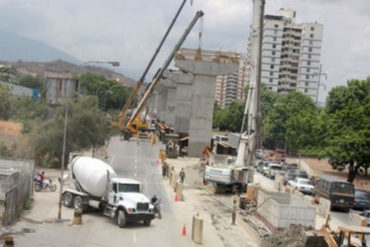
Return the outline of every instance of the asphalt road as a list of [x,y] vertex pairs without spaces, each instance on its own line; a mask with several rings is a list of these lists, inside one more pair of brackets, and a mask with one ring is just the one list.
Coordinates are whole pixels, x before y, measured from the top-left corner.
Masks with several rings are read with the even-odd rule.
[[176,219],[171,208],[165,189],[162,182],[161,171],[161,166],[155,163],[159,152],[159,146],[152,146],[150,142],[133,140],[129,141],[119,141],[118,138],[112,140],[108,148],[111,158],[110,163],[118,176],[122,177],[135,179],[141,182],[144,186],[144,194],[150,199],[154,194],[162,200],[162,220],[155,219],[150,227],[143,227],[137,224],[133,224],[122,230],[122,234],[125,235],[126,243],[130,246],[190,246],[181,235],[181,227],[176,223]]
[[[177,222],[163,184],[160,166],[156,164],[156,159],[158,155],[159,146],[153,146],[148,142],[143,142],[137,143],[136,141],[122,142],[116,137],[112,139],[108,149],[110,156],[110,162],[119,177],[133,178],[140,181],[144,184],[144,192],[149,198],[155,193],[162,201],[162,219],[154,219],[149,227],[142,224],[144,223],[133,223],[122,229],[117,226],[116,222],[104,216],[98,212],[88,212],[83,215],[83,225],[71,225],[71,217],[74,212],[70,209],[63,207],[63,218],[69,218],[65,223],[49,223],[41,224],[22,221],[16,224],[12,230],[12,234],[15,238],[15,246],[62,247],[68,246],[77,247],[114,247],[131,246],[150,247],[159,246],[168,247],[177,246],[181,247],[192,246],[190,238],[181,235],[181,225]],[[52,216],[57,214],[57,193],[45,194],[50,203],[44,205],[41,203],[36,203],[40,210],[39,218],[42,218],[42,212],[52,212]]]

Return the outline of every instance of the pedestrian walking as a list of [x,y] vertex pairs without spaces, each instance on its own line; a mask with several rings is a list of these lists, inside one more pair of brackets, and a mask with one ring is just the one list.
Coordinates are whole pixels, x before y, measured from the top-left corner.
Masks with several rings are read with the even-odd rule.
[[162,175],[164,179],[167,175],[168,165],[165,161],[162,166]]
[[238,196],[236,195],[234,195],[232,201],[232,225],[235,225],[236,217],[238,206]]
[[181,181],[181,183],[184,183],[185,173],[184,168],[182,168],[179,174]]

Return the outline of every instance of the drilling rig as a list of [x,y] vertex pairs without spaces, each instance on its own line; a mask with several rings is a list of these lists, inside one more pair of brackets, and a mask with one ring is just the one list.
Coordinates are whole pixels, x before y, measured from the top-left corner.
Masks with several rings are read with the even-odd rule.
[[[260,127],[261,123],[260,102],[261,67],[262,38],[263,34],[264,12],[265,0],[253,0],[253,12],[251,36],[252,45],[251,50],[251,58],[249,62],[251,66],[249,86],[243,117],[237,156],[235,162],[230,162],[230,164],[217,164],[217,162],[211,159],[209,160],[210,166],[206,167],[205,176],[205,181],[211,182],[216,185],[216,191],[223,192],[230,189],[232,192],[241,191],[245,191],[247,184],[253,182],[255,157],[256,146],[260,139]],[[247,124],[246,130],[244,131],[246,122]]]

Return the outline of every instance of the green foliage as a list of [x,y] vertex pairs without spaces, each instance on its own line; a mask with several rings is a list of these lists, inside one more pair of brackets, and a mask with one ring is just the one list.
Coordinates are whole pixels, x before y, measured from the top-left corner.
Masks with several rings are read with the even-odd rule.
[[266,84],[262,83],[261,88],[260,96],[261,98],[261,110],[262,118],[265,119],[270,112],[273,107],[273,106],[279,97],[279,94],[275,92],[269,90]]
[[244,104],[245,105],[243,101],[235,101],[225,107],[225,109],[216,108],[214,112],[214,127],[218,127],[221,130],[227,130],[235,132],[239,132],[241,127],[244,108]]
[[[92,96],[87,96],[76,102],[70,102],[70,109],[68,119],[68,129],[66,151],[66,158],[68,158],[70,152],[98,146],[104,144],[104,140],[108,136],[109,124],[106,119],[105,113],[96,108],[96,97]],[[30,144],[34,149],[34,153],[46,161],[44,165],[48,165],[59,166],[61,162],[64,125],[64,119],[65,107],[59,107],[54,114],[52,118],[47,121],[40,122],[32,132],[30,140]]]
[[0,119],[7,120],[9,119],[11,111],[11,99],[10,88],[6,86],[0,85]]
[[20,83],[18,84],[25,87],[34,88],[43,89],[45,84],[45,80],[42,78],[30,75],[23,75],[25,76],[21,76],[18,83]]
[[[326,149],[326,153],[333,168],[337,169],[341,169],[348,164],[356,164],[355,170],[362,166],[368,168],[370,164],[370,76],[365,80],[352,80],[348,82],[348,87],[338,87],[333,89],[329,95],[328,100],[327,110],[329,118],[327,140],[328,144]],[[355,178],[349,176],[349,182]]]
[[[239,132],[241,127],[243,114],[245,106],[245,99],[234,102],[222,109],[215,103],[213,121],[213,127],[222,130],[226,130],[235,132]],[[277,93],[270,91],[265,84],[262,84],[261,89],[261,106],[262,118],[264,119],[268,114],[272,108],[272,106],[276,101],[279,97]],[[244,90],[246,96],[248,93],[248,87],[247,86]]]
[[32,207],[32,203],[31,199],[27,198],[26,198],[23,203],[23,209],[26,210],[30,210]]
[[264,127],[265,139],[264,141],[268,143],[273,147],[277,146],[280,147],[285,147],[287,143],[287,124],[289,120],[301,112],[305,110],[313,112],[315,108],[315,105],[313,101],[310,97],[303,94],[299,92],[292,92],[285,96],[279,97],[273,105],[272,108],[266,118]]
[[114,109],[122,109],[132,91],[132,87],[127,87],[120,84],[113,80],[108,80],[104,77],[99,75],[95,75],[90,73],[87,73],[77,78],[81,84],[81,91],[87,95],[93,95],[98,97],[98,101],[99,105],[103,110]]

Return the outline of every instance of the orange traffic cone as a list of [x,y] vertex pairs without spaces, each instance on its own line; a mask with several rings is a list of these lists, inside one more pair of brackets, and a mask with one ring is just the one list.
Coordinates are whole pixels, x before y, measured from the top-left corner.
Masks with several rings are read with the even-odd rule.
[[177,202],[178,202],[178,197],[176,193],[174,201]]
[[186,225],[185,223],[182,229],[182,236],[186,236]]

